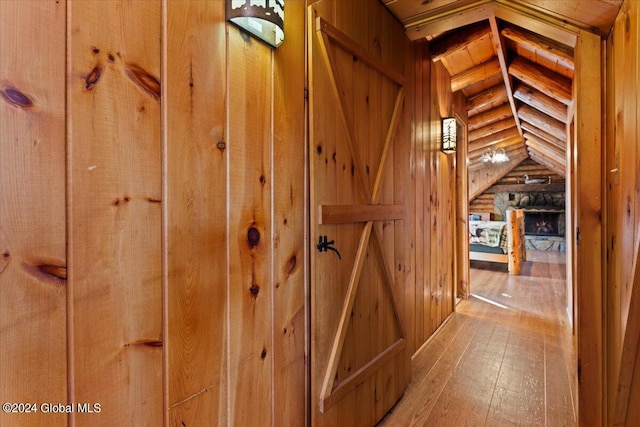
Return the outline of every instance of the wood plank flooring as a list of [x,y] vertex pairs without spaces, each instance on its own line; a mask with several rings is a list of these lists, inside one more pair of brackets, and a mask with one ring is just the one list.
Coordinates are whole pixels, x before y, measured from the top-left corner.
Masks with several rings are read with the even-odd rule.
[[565,310],[565,295],[566,281],[565,254],[559,252],[529,251],[520,276],[507,275],[505,265],[473,261],[471,271],[471,298],[460,302],[457,306],[456,311],[430,340],[415,355],[413,361],[413,380],[403,397],[387,416],[380,422],[379,426],[575,426],[575,358],[572,332]]

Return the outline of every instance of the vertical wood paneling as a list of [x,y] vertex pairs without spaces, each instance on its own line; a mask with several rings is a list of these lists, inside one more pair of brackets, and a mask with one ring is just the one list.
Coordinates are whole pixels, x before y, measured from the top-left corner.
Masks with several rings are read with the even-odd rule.
[[305,189],[305,103],[304,99],[305,81],[305,24],[306,10],[303,2],[289,2],[286,6],[286,42],[274,51],[274,130],[271,178],[273,193],[273,237],[274,243],[273,266],[273,377],[274,387],[273,404],[273,426],[300,426],[306,424],[305,409],[307,403],[305,357],[305,262],[307,255],[305,248]]
[[43,413],[38,406],[43,403],[67,403],[66,279],[67,275],[65,199],[65,97],[64,93],[65,71],[65,2],[41,2],[1,1],[0,6],[0,184],[0,394],[2,402],[28,403],[36,405],[37,413],[0,413],[0,425],[65,426],[67,418],[66,414]]
[[272,68],[272,50],[265,44],[247,37],[234,27],[228,26],[228,99],[234,101],[229,104],[227,142],[229,193],[227,217],[229,238],[228,243],[228,307],[230,331],[228,338],[229,346],[229,421],[231,425],[267,425],[272,422],[271,407],[273,374],[272,369],[273,352],[271,334],[272,329],[273,289],[271,266],[273,254],[272,214],[270,206],[272,201],[271,165],[273,88],[271,76]]
[[165,218],[167,274],[166,284],[168,403],[170,425],[213,425],[226,423],[226,382],[227,376],[225,352],[226,306],[226,162],[225,116],[226,56],[224,6],[222,2],[169,2],[167,7],[165,88],[164,92],[166,160]]
[[579,421],[584,422],[604,423],[603,392],[603,361],[604,351],[603,347],[602,300],[603,296],[602,281],[602,225],[601,221],[602,199],[601,92],[601,69],[592,65],[601,63],[601,53],[600,38],[586,32],[580,32],[576,48],[576,140],[579,156],[577,160],[576,176],[577,186],[576,190],[578,221],[580,236],[577,248],[578,266],[577,349],[579,380]]
[[456,272],[455,289],[456,293],[453,297],[464,298],[468,298],[470,294],[469,286],[470,282],[469,261],[468,216],[469,211],[468,190],[467,139],[467,121],[466,98],[460,93],[455,95],[455,108],[456,118],[460,121],[457,131],[461,133],[458,136],[458,144],[456,154],[456,190],[455,194],[456,208],[456,220],[455,224],[456,242]]
[[93,414],[74,413],[77,424],[108,425],[162,425],[162,345],[161,238],[161,120],[160,110],[161,2],[98,1],[73,2],[69,4],[68,42],[71,55],[68,86],[69,172],[69,204],[70,222],[69,260],[72,307],[72,358],[73,368],[71,402],[99,402],[103,406],[99,419]]
[[[331,91],[316,89],[330,87],[329,75],[326,68],[312,66],[313,59],[320,54],[321,47],[316,30],[316,17],[330,17],[334,15],[334,2],[322,0],[309,7],[307,27],[308,39],[308,63],[309,99],[318,99],[317,103],[309,101],[309,141],[316,141],[316,135],[322,134],[326,137],[318,144],[309,144],[309,169],[310,177],[321,173],[325,178],[325,184],[322,188],[310,185],[310,200],[321,198],[325,200],[335,200],[337,194],[336,173],[332,170],[334,162],[330,162],[336,152],[336,161],[341,170],[351,172],[351,165],[342,155],[338,156],[336,149],[338,136],[344,132],[336,126],[323,126],[323,123],[339,123],[339,117],[336,108],[322,108],[323,105],[336,105]],[[321,392],[323,377],[312,370],[311,375],[311,394],[310,405],[312,425],[317,426],[324,422],[328,425],[338,425],[338,411],[336,405],[323,415],[319,414],[319,403],[317,397]],[[326,256],[322,257],[314,256],[313,244],[318,238],[317,233],[310,233],[310,271],[319,271],[320,279],[336,287],[340,273],[334,259]],[[313,336],[314,324],[310,324],[311,341],[310,346],[310,361],[312,366],[319,361],[327,361],[332,343],[326,336]],[[310,319],[317,319],[325,313],[312,303],[316,289],[310,281]],[[327,316],[321,325],[330,330],[336,330],[339,319]],[[310,206],[310,228],[319,222],[317,209]],[[327,225],[323,229],[330,237],[335,235],[338,225]],[[337,291],[328,293],[335,296],[334,304],[339,305],[341,293]],[[320,370],[328,368],[324,363]]]
[[[634,283],[634,266],[638,251],[638,225],[640,202],[640,179],[638,175],[640,119],[640,99],[638,95],[640,56],[640,5],[633,1],[624,1],[607,43],[607,121],[606,136],[607,185],[607,226],[606,230],[607,258],[607,363],[606,369],[607,381],[608,424],[613,425],[637,425],[640,421],[640,414],[635,403],[640,395],[640,376],[638,372],[638,357],[629,356],[631,349],[624,350],[625,337],[639,321],[629,312]],[[629,398],[626,414],[619,404]],[[634,372],[631,379],[626,376],[629,372]],[[626,384],[620,383],[622,379],[630,380]]]

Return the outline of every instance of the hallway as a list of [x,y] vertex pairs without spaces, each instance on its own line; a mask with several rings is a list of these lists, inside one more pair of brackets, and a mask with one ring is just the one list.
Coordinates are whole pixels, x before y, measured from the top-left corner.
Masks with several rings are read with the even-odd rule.
[[471,271],[472,298],[459,302],[456,312],[413,358],[413,380],[402,399],[379,425],[384,426],[506,426],[510,425],[533,426],[575,426],[575,380],[571,329],[564,310],[565,288],[565,254],[557,252],[529,251],[521,276],[509,276],[502,265],[474,261]]

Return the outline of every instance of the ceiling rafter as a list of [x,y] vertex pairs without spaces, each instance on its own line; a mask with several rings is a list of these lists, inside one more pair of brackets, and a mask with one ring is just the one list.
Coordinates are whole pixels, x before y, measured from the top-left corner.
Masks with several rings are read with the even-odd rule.
[[537,90],[519,82],[515,87],[514,98],[532,107],[537,109],[550,116],[565,123],[568,121],[567,106]]
[[524,105],[518,109],[518,116],[522,121],[528,122],[561,140],[566,142],[566,125],[563,123],[527,105]]
[[480,21],[452,34],[450,37],[439,39],[437,39],[430,45],[432,61],[436,62],[449,55],[455,52],[465,48],[476,41],[491,34],[489,26]]
[[496,85],[468,99],[467,102],[468,115],[471,117],[487,110],[501,105],[507,102],[507,94],[504,85]]
[[573,56],[574,54],[573,49],[565,45],[559,43],[552,40],[548,40],[535,34],[523,31],[515,27],[510,26],[505,28],[501,31],[502,36],[530,50],[544,55],[550,59],[573,71],[575,67]]
[[[508,65],[506,61],[506,52],[502,43],[498,26],[495,16],[489,18],[490,25],[492,32],[494,44],[494,49],[501,65],[501,69],[509,103],[513,112],[514,117],[517,117],[517,109],[513,95],[512,82],[508,70]],[[515,123],[519,133],[522,137],[522,130],[519,121],[515,119]]]
[[572,81],[566,77],[540,66],[528,60],[521,57],[516,57],[509,66],[508,73],[530,86],[538,90],[546,95],[554,98],[566,105],[570,105],[573,99],[572,88]]
[[461,73],[451,76],[451,88],[453,93],[464,88],[472,84],[489,78],[497,74],[500,74],[502,70],[501,65],[497,58],[494,58],[480,64]]
[[485,126],[504,119],[509,118],[513,118],[513,113],[511,109],[510,105],[505,103],[496,107],[473,116],[468,119],[468,123],[467,127],[470,132],[474,130],[479,129]]

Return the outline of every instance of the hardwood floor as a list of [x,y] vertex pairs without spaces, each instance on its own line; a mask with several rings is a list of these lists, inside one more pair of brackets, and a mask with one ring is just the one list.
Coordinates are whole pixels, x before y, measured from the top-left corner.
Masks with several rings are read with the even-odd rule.
[[576,426],[574,405],[575,397],[575,370],[573,337],[564,307],[566,279],[565,254],[557,252],[529,251],[520,276],[508,276],[504,265],[482,262],[472,262],[471,283],[472,298],[459,302],[456,311],[413,358],[413,380],[404,396],[379,425],[385,427],[394,426]]

